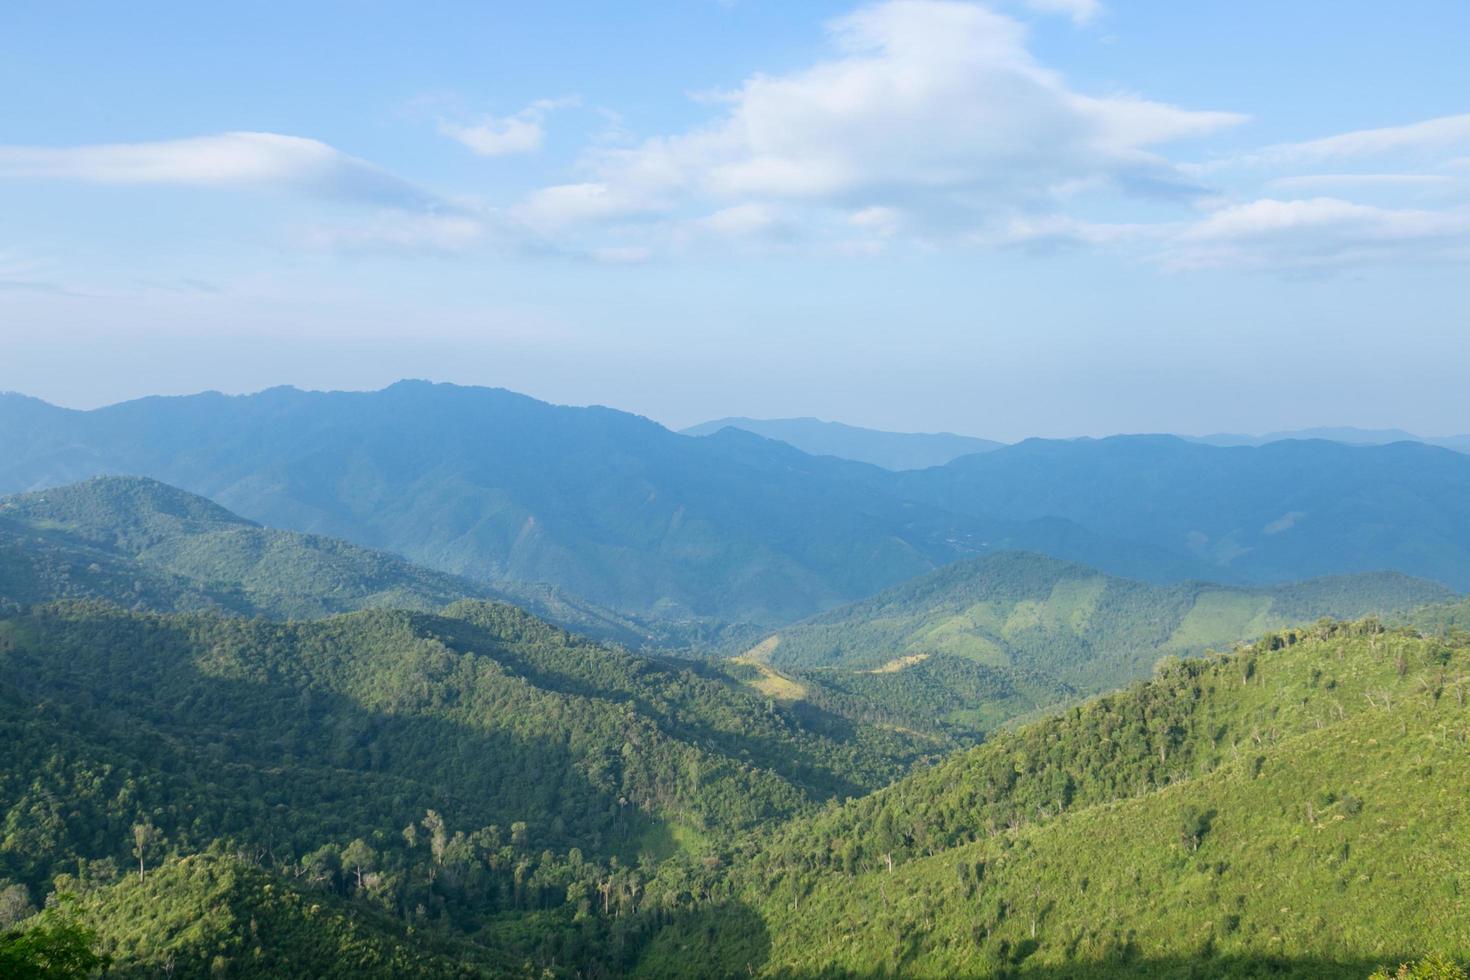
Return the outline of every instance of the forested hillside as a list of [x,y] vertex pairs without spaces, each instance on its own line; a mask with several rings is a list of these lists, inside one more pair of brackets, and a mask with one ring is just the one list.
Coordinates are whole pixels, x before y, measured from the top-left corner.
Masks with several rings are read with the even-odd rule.
[[1232,656],[1162,661],[1154,682],[1076,706],[892,782],[936,743],[821,707],[859,693],[826,686],[791,704],[751,692],[716,669],[632,656],[571,636],[504,605],[462,601],[440,615],[376,610],[286,625],[203,613],[160,615],[78,603],[36,607],[0,622],[0,738],[9,750],[0,782],[0,935],[43,938],[46,919],[26,919],[53,888],[77,899],[46,916],[75,923],[90,949],[113,958],[115,975],[271,976],[296,963],[327,976],[730,976],[1242,975],[1349,976],[1429,951],[1470,954],[1466,923],[1470,637],[1330,623],[1270,635]]
[[145,477],[98,477],[76,484],[0,499],[0,601],[34,603],[62,599],[103,599],[126,607],[159,611],[215,610],[277,618],[312,618],[371,607],[434,611],[463,597],[508,600],[551,622],[631,647],[684,646],[699,640],[706,628],[698,624],[648,623],[605,608],[545,584],[501,582],[494,586],[416,566],[397,556],[326,537],[261,527],[203,498]]
[[733,962],[770,976],[1356,976],[1431,952],[1470,959],[1470,707],[1470,636],[1427,637],[1366,622],[1276,633],[1234,656],[1170,662],[1148,683],[1005,735],[877,794],[750,838],[732,859],[730,899],[698,918],[663,931],[641,962],[642,976],[716,975]]
[[931,742],[805,709],[787,711],[714,671],[624,654],[566,634],[508,606],[464,601],[440,615],[374,610],[315,622],[277,623],[200,614],[138,614],[96,604],[43,605],[0,622],[0,738],[7,750],[0,778],[0,877],[37,905],[58,873],[82,874],[86,891],[104,887],[130,865],[137,871],[228,842],[228,854],[335,894],[356,896],[409,924],[432,921],[450,932],[498,911],[577,910],[597,881],[637,889],[660,859],[832,800],[866,792],[893,780]]
[[1116,688],[1148,675],[1158,657],[1196,655],[1210,648],[1225,649],[1287,624],[1370,615],[1403,615],[1454,596],[1443,586],[1393,573],[1342,576],[1266,588],[1229,587],[1196,582],[1160,586],[1107,576],[1087,567],[1027,553],[1001,553],[955,563],[857,603],[825,613],[768,636],[752,651],[765,663],[798,681],[859,694],[868,705],[910,706],[908,714],[937,720],[939,729],[970,738],[1005,721],[1073,697]]

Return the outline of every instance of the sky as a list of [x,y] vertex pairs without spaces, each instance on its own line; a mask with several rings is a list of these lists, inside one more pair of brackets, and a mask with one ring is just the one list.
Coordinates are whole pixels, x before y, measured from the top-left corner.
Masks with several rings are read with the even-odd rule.
[[1239,0],[1187,4],[1170,0],[897,0],[868,4],[766,0],[667,0],[663,3],[315,2],[227,4],[10,0],[0,7],[0,387],[81,409],[146,395],[267,388],[372,389],[406,376],[509,388],[560,403],[613,405],[678,427],[721,416],[812,416],[895,430],[958,432],[1001,439],[1139,432],[1259,432],[1322,425],[1400,427],[1426,435],[1470,432],[1470,141],[1470,5],[1460,0]]

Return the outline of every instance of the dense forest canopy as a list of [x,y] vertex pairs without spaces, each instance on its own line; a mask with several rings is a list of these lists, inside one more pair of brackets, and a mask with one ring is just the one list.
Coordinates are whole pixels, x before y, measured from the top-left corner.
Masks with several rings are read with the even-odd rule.
[[[1360,976],[1412,960],[1405,975],[1451,978],[1470,954],[1469,863],[1470,653],[1463,600],[1441,586],[1397,573],[1357,574],[1268,587],[1138,583],[1041,555],[1002,551],[964,560],[769,634],[702,619],[679,629],[617,613],[549,586],[506,591],[332,538],[262,527],[204,499],[146,478],[107,477],[0,499],[0,972],[17,976],[343,977],[880,976]],[[583,637],[499,598],[555,610],[625,645]]]

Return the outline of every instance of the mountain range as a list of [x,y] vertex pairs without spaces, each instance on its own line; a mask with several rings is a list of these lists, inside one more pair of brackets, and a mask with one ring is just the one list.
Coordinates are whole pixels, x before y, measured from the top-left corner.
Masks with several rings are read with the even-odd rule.
[[505,391],[405,382],[375,393],[319,393],[276,388],[256,395],[149,398],[82,413],[18,396],[0,397],[0,491],[42,489],[106,472],[149,476],[209,498],[250,520],[403,555],[426,567],[499,587],[508,582],[551,587],[624,615],[714,629],[729,621],[779,626],[861,598],[958,559],[999,550],[1031,550],[1145,581],[1273,582],[1360,571],[1392,570],[1470,589],[1470,456],[1420,444],[1350,446],[1324,441],[1285,441],[1258,447],[1214,447],[1170,437],[1117,437],[1099,440],[1031,440],[903,473],[821,455],[731,428],[692,438],[614,409],[557,407]]
[[1384,445],[1396,442],[1417,442],[1470,453],[1470,435],[1423,437],[1402,429],[1366,429],[1342,426],[1330,426],[1272,432],[1256,435],[1219,433],[1202,436],[1187,437],[1194,441],[1220,446],[1259,445],[1282,440],[1326,440],[1351,445]]

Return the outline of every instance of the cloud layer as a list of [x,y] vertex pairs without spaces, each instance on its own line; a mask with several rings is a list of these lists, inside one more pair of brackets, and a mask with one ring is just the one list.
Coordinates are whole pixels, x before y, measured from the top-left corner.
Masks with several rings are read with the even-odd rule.
[[[343,204],[363,213],[300,231],[296,239],[314,248],[390,248],[435,252],[506,248],[624,262],[710,249],[807,250],[870,255],[901,248],[1081,248],[1124,252],[1171,270],[1234,268],[1292,273],[1393,262],[1463,261],[1470,250],[1470,113],[1330,135],[1199,161],[1197,141],[1248,122],[1240,112],[1184,107],[1129,92],[1085,92],[1031,53],[1027,24],[990,4],[957,0],[883,0],[829,22],[820,58],[781,74],[752,74],[729,91],[699,96],[708,118],[685,130],[644,136],[592,137],[567,174],[492,205],[439,194],[316,139],[264,132],[234,132],[164,141],[66,147],[0,146],[0,178],[73,180],[116,185],[173,185],[291,193]],[[544,149],[548,114],[576,104],[575,99],[535,101],[514,114],[439,122],[438,130],[482,157],[528,154]],[[1015,0],[1003,9],[1065,16],[1081,26],[1106,15],[1096,0]]]

